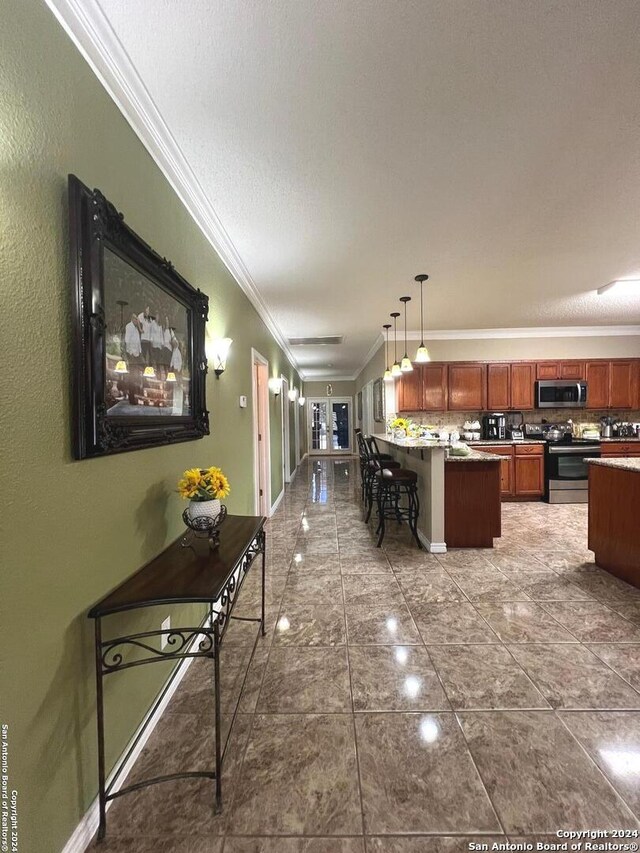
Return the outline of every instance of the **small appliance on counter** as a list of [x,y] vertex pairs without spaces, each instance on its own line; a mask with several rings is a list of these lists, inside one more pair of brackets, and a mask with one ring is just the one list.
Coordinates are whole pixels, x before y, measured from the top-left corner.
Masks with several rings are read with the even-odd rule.
[[482,417],[482,436],[483,440],[504,440],[506,437],[506,416],[502,413],[492,413]]
[[600,433],[602,438],[609,438],[613,437],[613,429],[614,419],[610,417],[606,416],[601,419],[601,428]]
[[524,440],[523,413],[518,411],[508,412],[506,416],[506,438],[516,441],[520,441]]
[[481,438],[481,423],[476,419],[475,421],[465,421],[463,425],[463,438],[467,441],[479,441]]
[[620,438],[636,438],[640,437],[640,433],[638,430],[638,424],[627,422],[617,422],[612,425],[613,437]]

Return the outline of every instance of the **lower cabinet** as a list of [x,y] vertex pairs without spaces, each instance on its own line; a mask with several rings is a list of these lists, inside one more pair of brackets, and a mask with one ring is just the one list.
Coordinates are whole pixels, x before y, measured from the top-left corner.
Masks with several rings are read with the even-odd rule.
[[501,456],[501,495],[503,500],[511,498],[520,498],[536,500],[544,495],[544,445],[532,445],[481,445],[477,449]]

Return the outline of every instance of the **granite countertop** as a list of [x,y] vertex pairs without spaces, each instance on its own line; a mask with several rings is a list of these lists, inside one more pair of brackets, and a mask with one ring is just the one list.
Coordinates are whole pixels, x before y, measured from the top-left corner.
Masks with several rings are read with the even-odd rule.
[[585,461],[590,464],[600,465],[606,467],[618,468],[631,471],[640,472],[640,457],[622,458],[615,458],[609,459],[600,457],[602,458],[587,458]]
[[470,441],[466,442],[470,447],[486,445],[499,446],[524,445],[524,444],[543,445],[547,443],[543,440],[526,439],[522,440],[510,439],[503,439],[501,440],[484,440]]
[[494,461],[501,462],[504,457],[499,455],[481,451],[472,450],[470,454],[465,456],[448,455],[445,460],[447,463],[452,462],[489,462]]
[[636,442],[640,443],[640,438],[632,437],[625,438],[623,437],[611,437],[609,438],[600,438],[599,440],[603,443],[631,443]]
[[403,448],[415,448],[419,449],[438,448],[443,449],[451,446],[450,442],[442,442],[436,439],[427,440],[423,439],[398,439],[392,436],[388,436],[384,434],[374,434],[374,438],[378,440],[387,442],[388,444]]

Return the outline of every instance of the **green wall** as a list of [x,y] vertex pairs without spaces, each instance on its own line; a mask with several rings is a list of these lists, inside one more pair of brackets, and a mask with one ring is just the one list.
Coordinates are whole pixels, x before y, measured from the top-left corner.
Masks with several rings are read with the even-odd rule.
[[[10,725],[11,785],[19,790],[21,853],[59,853],[97,792],[92,624],[85,618],[88,607],[181,533],[182,503],[174,491],[176,479],[187,466],[221,464],[233,487],[227,503],[231,512],[253,513],[252,408],[239,409],[238,395],[251,396],[251,346],[269,359],[271,376],[283,374],[299,388],[300,380],[262,322],[105,91],[44,4],[35,0],[4,0],[0,41],[0,284],[2,320],[2,519],[2,721]],[[206,390],[213,434],[200,441],[81,462],[72,461],[70,389],[71,295],[68,266],[67,175],[71,171],[90,187],[98,187],[124,212],[128,223],[210,299],[209,336],[227,335],[234,339],[225,373],[218,381],[211,373]],[[108,755],[111,763],[119,754],[169,672],[162,665],[134,670],[107,683]],[[272,501],[282,489],[281,408],[271,394],[271,445]],[[112,631],[157,628],[169,610],[152,608],[139,619],[120,617]],[[199,618],[200,614],[172,611],[173,620]]]

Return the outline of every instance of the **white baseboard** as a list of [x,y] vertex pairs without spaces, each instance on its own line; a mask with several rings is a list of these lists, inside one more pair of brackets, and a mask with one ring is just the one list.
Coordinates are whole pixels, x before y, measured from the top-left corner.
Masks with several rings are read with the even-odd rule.
[[[162,700],[152,713],[147,713],[116,763],[107,780],[107,789],[117,774],[118,778],[112,790],[114,793],[122,788],[128,775],[160,719],[170,700],[180,684],[194,658],[185,658],[172,673],[160,692]],[[99,801],[96,797],[64,847],[61,853],[84,853],[98,829],[99,821]],[[129,750],[144,729],[144,733],[129,756]],[[202,639],[197,634],[190,646],[192,647]],[[206,627],[209,621],[207,617],[200,627]],[[109,800],[106,805],[107,811],[114,800]]]
[[447,547],[445,542],[431,542],[422,531],[418,530],[418,537],[428,552],[432,553],[441,554],[447,553]]
[[283,498],[285,493],[285,489],[283,488],[278,496],[272,505],[270,511],[270,517],[274,514]]

